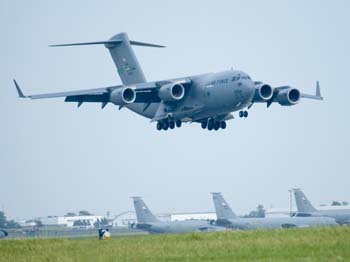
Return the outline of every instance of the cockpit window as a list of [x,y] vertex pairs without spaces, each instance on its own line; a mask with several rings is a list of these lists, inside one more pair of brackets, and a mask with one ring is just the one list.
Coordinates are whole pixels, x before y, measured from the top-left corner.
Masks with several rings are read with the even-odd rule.
[[248,76],[244,76],[238,75],[239,76],[234,76],[232,79],[232,81],[237,81],[241,79],[246,80],[250,80],[252,79]]
[[248,76],[242,76],[241,79],[251,80],[252,79]]

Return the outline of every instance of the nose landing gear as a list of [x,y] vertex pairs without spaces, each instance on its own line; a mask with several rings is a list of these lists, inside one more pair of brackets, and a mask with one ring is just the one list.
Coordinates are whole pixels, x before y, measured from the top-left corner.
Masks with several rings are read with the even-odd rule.
[[242,117],[247,118],[248,116],[248,111],[239,111],[239,117],[242,118]]

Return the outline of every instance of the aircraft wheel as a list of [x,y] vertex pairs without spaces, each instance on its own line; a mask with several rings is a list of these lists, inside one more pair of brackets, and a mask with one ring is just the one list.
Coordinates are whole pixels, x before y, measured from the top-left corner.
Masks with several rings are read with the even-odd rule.
[[204,129],[208,128],[207,127],[208,123],[207,121],[202,121],[201,123],[201,127]]
[[182,121],[180,120],[176,120],[176,122],[175,122],[177,127],[180,128],[182,124]]
[[219,130],[220,126],[220,122],[219,121],[215,121],[214,126],[214,128],[216,131]]
[[161,122],[157,122],[157,124],[156,126],[157,130],[160,130],[158,131],[162,130],[163,127]]
[[244,115],[243,111],[239,111],[239,116],[241,119]]
[[174,122],[173,120],[169,122],[169,127],[170,129],[174,129],[175,127],[175,120]]
[[165,122],[161,125],[163,126],[163,130],[167,130],[169,127],[169,123],[167,122]]
[[225,121],[221,121],[220,126],[223,130],[224,129],[226,128],[226,122]]
[[248,116],[248,111],[244,111],[243,114],[243,115],[246,119]]
[[208,130],[211,131],[214,127],[214,120],[213,119],[209,119],[207,125]]

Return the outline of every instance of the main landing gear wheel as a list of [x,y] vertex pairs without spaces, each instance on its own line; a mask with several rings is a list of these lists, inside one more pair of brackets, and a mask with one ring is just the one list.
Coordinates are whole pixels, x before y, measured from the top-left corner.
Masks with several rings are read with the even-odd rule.
[[162,130],[163,127],[161,122],[157,122],[157,123],[156,127],[158,131]]
[[221,125],[219,121],[215,121],[214,124],[214,129],[215,131],[219,130],[219,129]]
[[202,121],[201,123],[201,127],[204,129],[208,128],[207,127],[208,123],[207,121]]
[[169,126],[169,124],[166,120],[163,124],[163,130],[166,130],[164,131],[168,130]]
[[174,122],[173,120],[169,122],[169,127],[170,129],[174,129],[175,127],[175,120]]
[[226,129],[226,122],[225,121],[221,121],[220,125],[221,129]]
[[213,119],[209,119],[207,125],[208,130],[211,131],[214,127],[214,120]]
[[176,127],[180,128],[182,124],[182,121],[180,120],[176,120],[175,124],[176,122]]

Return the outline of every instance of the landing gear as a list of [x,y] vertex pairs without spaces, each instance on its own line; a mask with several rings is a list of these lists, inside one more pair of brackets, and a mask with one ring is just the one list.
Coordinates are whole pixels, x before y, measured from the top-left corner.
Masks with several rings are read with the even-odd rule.
[[225,129],[226,127],[226,123],[225,121],[221,121],[211,118],[207,120],[203,120],[201,123],[201,127],[204,129],[208,129],[210,131],[214,129],[216,131],[220,129]]
[[240,111],[239,113],[239,117],[242,118],[242,117],[247,118],[248,116],[248,111]]
[[176,127],[181,127],[182,123],[182,121],[180,120],[176,120],[176,121],[172,119],[164,119],[166,120],[158,121],[156,126],[157,130],[165,130],[165,131],[169,129],[174,129]]

